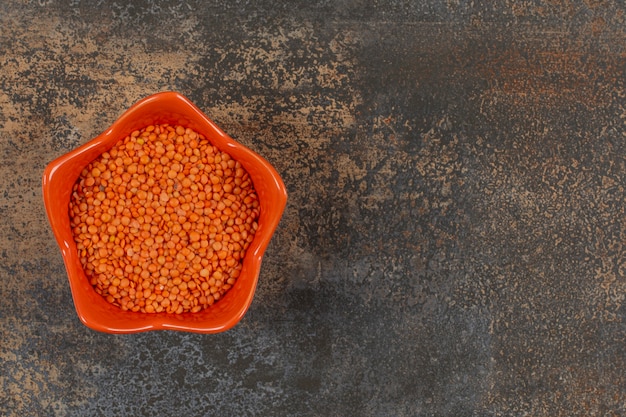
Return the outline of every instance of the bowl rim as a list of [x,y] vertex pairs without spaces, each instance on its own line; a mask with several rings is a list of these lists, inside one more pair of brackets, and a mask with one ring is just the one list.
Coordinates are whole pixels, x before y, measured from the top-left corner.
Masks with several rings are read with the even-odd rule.
[[[225,331],[235,326],[243,317],[251,305],[257,285],[264,253],[283,215],[287,201],[286,187],[277,171],[266,159],[229,136],[223,131],[186,97],[174,91],[165,91],[148,96],[136,102],[124,112],[102,133],[80,146],[56,158],[47,165],[42,176],[42,187],[45,210],[56,241],[61,251],[76,311],[82,323],[92,329],[108,333],[135,333],[154,330],[173,330],[200,333],[216,333]],[[139,126],[137,120],[148,114],[153,120],[184,117],[217,148],[228,153],[242,163],[251,176],[256,189],[259,184],[255,182],[251,170],[255,173],[255,177],[264,179],[261,190],[256,190],[260,200],[271,202],[270,210],[261,210],[258,229],[244,259],[244,268],[254,268],[250,272],[249,291],[237,299],[243,299],[233,313],[222,320],[209,325],[197,318],[219,304],[222,300],[200,313],[184,313],[180,315],[168,313],[136,313],[124,311],[109,303],[97,294],[87,279],[81,266],[77,272],[78,251],[69,226],[69,212],[66,219],[58,214],[63,202],[55,201],[60,191],[68,203],[72,187],[82,170],[87,164],[133,131],[149,124]],[[82,291],[89,291],[84,284],[108,306],[104,308],[113,314],[121,311],[127,319],[115,321],[94,314],[92,302],[82,296]],[[75,177],[70,181],[63,178],[67,171],[75,172]],[[234,287],[225,294],[224,299],[233,291]],[[171,111],[169,118],[162,115]],[[52,189],[61,186],[62,191]]]

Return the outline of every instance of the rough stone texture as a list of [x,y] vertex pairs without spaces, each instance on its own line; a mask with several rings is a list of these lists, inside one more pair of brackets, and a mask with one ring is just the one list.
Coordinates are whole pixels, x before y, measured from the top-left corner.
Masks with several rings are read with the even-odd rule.
[[[440,0],[427,2],[342,0],[338,1],[60,1],[0,1],[0,404],[0,416],[230,415],[235,416],[626,416],[626,217],[624,211],[624,182],[626,178],[626,8],[605,1],[555,0],[487,2]],[[74,310],[62,260],[45,218],[40,189],[41,172],[48,162],[105,130],[128,106],[149,93],[175,89],[191,99],[232,136],[265,156],[283,176],[291,200],[267,253],[254,303],[240,325],[218,336],[160,332],[121,336],[97,333],[80,324]]]

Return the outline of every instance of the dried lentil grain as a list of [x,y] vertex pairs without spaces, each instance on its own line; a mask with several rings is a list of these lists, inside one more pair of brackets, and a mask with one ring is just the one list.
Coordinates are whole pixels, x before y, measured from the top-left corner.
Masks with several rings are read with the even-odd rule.
[[163,312],[176,314],[201,311],[220,299],[235,283],[241,271],[243,257],[256,232],[259,209],[258,198],[248,174],[240,164],[214,146],[202,135],[188,128],[163,124],[149,126],[133,132],[86,167],[74,186],[69,208],[73,234],[84,270],[95,290],[109,302],[125,310],[149,313]]

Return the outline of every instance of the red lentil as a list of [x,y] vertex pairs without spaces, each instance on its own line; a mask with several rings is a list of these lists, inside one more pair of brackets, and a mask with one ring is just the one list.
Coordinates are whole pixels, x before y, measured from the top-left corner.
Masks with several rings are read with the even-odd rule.
[[202,135],[188,128],[163,124],[149,126],[133,132],[87,166],[74,185],[69,207],[71,226],[82,266],[93,288],[108,301],[124,310],[152,313],[159,312],[173,313],[198,312],[218,301],[235,283],[240,273],[244,254],[254,237],[260,208],[257,195],[248,174],[240,163],[215,147]]

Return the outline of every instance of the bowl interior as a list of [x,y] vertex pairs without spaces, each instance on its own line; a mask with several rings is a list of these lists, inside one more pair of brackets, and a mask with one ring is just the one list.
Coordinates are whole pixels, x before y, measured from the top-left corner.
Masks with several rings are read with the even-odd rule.
[[[280,220],[286,204],[286,190],[278,173],[265,159],[229,137],[184,96],[172,91],[153,95],[138,102],[123,114],[108,130],[84,145],[56,159],[46,167],[43,177],[43,193],[46,210],[51,227],[62,253],[76,310],[81,321],[90,328],[108,333],[130,333],[151,330],[168,329],[204,333],[215,333],[227,330],[239,322],[251,304],[257,283],[263,254]],[[212,144],[241,162],[250,175],[258,195],[260,204],[259,225],[254,239],[248,248],[241,273],[235,285],[214,305],[198,313],[186,313],[178,315],[165,313],[136,313],[122,310],[112,305],[96,292],[88,281],[81,265],[71,231],[68,209],[73,186],[84,167],[131,132],[149,125],[163,123],[183,125],[203,134]]]

